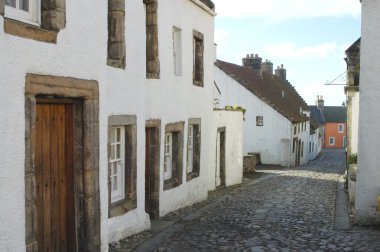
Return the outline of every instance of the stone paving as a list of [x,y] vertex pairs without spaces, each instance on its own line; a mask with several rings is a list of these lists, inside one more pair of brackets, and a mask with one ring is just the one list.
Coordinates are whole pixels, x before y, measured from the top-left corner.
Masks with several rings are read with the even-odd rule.
[[380,228],[354,227],[343,230],[337,229],[335,223],[337,181],[342,178],[344,170],[344,151],[335,150],[324,150],[318,159],[304,166],[293,168],[260,170],[261,178],[246,179],[241,186],[226,189],[215,193],[206,201],[168,215],[164,219],[171,220],[175,223],[165,230],[165,236],[149,231],[145,232],[114,244],[110,247],[111,251],[245,251],[257,252],[262,251],[284,252],[291,251],[380,251]]

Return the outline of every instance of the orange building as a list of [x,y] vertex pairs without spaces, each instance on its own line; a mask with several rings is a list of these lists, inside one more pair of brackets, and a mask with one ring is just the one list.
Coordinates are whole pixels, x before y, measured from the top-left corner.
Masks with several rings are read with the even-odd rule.
[[317,121],[322,129],[320,131],[322,135],[322,139],[324,140],[322,144],[323,148],[345,148],[346,144],[347,124],[346,125],[347,117],[346,106],[324,106],[324,102],[323,97],[318,95],[315,106],[309,106],[311,113],[311,117],[316,121]]
[[325,148],[345,148],[346,146],[346,123],[344,122],[329,122],[331,123],[326,122],[325,125]]

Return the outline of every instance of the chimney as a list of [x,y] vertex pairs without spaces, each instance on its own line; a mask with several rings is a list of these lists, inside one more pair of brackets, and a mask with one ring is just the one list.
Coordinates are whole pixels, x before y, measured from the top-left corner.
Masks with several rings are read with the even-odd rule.
[[273,63],[271,62],[267,59],[265,62],[261,63],[261,73],[267,73],[271,75],[273,75]]
[[286,80],[286,69],[284,69],[283,64],[281,64],[281,68],[279,65],[275,71],[275,75],[282,78],[282,79]]
[[254,69],[260,71],[261,69],[262,58],[257,55],[259,54],[247,54],[246,58],[243,58],[242,61],[244,67],[246,67]]
[[316,104],[317,107],[323,109],[324,105],[324,103],[323,96],[321,95],[317,95]]

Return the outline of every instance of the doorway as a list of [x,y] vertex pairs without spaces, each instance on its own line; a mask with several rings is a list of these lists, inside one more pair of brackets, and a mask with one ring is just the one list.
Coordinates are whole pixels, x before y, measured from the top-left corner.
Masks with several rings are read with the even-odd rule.
[[222,186],[226,186],[225,163],[225,128],[219,128],[217,132],[216,147],[216,163],[215,182],[215,186],[217,187]]
[[146,136],[146,147],[145,154],[146,152],[145,163],[145,210],[149,215],[151,219],[159,219],[159,201],[160,179],[160,141],[160,121],[156,120],[147,121],[145,130]]
[[36,147],[35,152],[36,186],[36,207],[38,219],[37,222],[39,251],[76,251],[74,204],[73,153],[73,104],[70,100],[44,99],[45,100],[38,99],[36,106]]

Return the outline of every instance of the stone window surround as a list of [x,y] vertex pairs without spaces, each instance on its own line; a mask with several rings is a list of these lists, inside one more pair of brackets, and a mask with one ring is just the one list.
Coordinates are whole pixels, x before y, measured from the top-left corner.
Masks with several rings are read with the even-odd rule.
[[107,55],[107,65],[117,68],[125,69],[126,63],[126,56],[125,33],[125,0],[108,0],[108,32]]
[[158,39],[157,12],[158,8],[158,4],[157,0],[142,0],[146,7],[146,79],[160,79],[160,67],[159,54]]
[[[187,176],[187,181],[189,181],[195,178],[199,177],[200,171],[200,164],[201,144],[201,118],[189,118],[188,121],[188,126],[192,125],[196,125],[198,128],[197,136],[196,137],[197,141],[194,141],[193,151],[195,155],[193,153],[193,170],[189,173],[187,173],[186,178]],[[187,155],[189,155],[188,151],[187,150]]]
[[[115,126],[125,126],[125,167],[124,165],[125,199],[112,203],[111,202],[111,183],[110,179],[111,168],[108,163],[108,194],[109,218],[120,216],[137,207],[136,180],[137,182],[137,163],[136,159],[137,155],[137,129],[136,125],[137,121],[137,117],[134,115],[111,115],[108,119],[108,129]],[[110,156],[110,137],[108,137],[108,160]],[[107,135],[110,136],[110,130]]]
[[[172,163],[176,163],[172,167],[172,178],[165,180],[164,181],[163,190],[169,190],[173,188],[177,187],[182,184],[183,164],[183,152],[184,126],[185,122],[181,121],[183,122],[170,123],[166,124],[165,129],[165,133],[177,133],[177,148],[173,148],[173,154]],[[176,152],[178,153],[174,153],[174,151]]]
[[195,30],[193,30],[193,44],[194,42],[193,49],[193,58],[194,62],[193,63],[193,85],[201,87],[205,86],[204,85],[204,38],[203,34]]
[[[8,34],[24,38],[43,42],[52,43],[56,44],[58,32],[65,27],[66,21],[66,0],[41,0],[41,23],[40,27],[14,20],[4,17],[4,27],[4,32]],[[5,0],[0,0],[0,15],[4,16],[5,10]]]
[[[74,184],[82,185],[75,188],[76,207],[75,214],[78,223],[76,223],[78,232],[77,237],[77,242],[79,250],[88,251],[100,251],[100,202],[99,179],[99,94],[97,81],[80,79],[32,74],[27,74],[25,86],[25,227],[26,251],[38,251],[37,230],[37,214],[35,202],[36,197],[35,169],[34,164],[36,137],[35,127],[36,105],[37,96],[44,96],[66,98],[73,99],[81,101],[82,113],[82,120],[74,121],[74,136],[80,134],[81,140],[76,142],[78,150],[83,150],[76,152],[79,161],[74,161],[75,180]],[[79,130],[80,133],[75,133]]]

